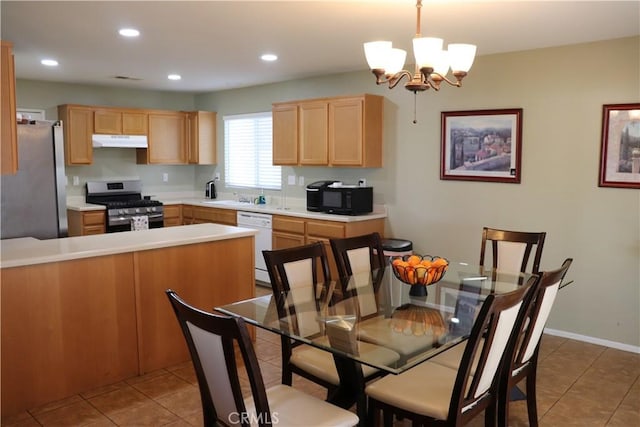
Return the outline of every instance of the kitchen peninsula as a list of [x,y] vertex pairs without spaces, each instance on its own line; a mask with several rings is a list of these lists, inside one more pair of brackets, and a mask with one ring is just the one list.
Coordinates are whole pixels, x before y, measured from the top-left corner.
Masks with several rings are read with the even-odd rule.
[[254,296],[254,230],[217,224],[198,224],[130,232],[43,240],[25,238],[1,241],[1,284],[2,414],[8,415],[78,393],[189,360],[187,348],[164,292],[168,288],[174,289],[189,302],[205,309]]

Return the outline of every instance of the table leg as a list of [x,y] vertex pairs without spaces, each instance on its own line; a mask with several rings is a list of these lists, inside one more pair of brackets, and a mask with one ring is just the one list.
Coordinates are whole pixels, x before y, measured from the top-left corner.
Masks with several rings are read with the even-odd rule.
[[340,380],[340,384],[327,400],[331,403],[348,410],[355,402],[356,406],[356,411],[360,421],[359,425],[363,426],[367,425],[367,413],[366,396],[364,392],[365,384],[360,364],[350,359],[334,354],[334,359]]

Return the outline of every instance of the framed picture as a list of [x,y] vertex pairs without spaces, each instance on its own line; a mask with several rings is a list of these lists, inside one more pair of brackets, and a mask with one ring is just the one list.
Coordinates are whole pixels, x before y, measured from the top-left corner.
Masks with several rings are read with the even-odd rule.
[[499,110],[489,110],[442,112],[441,117],[441,171],[440,178],[444,180],[457,180],[520,183],[521,177],[522,117],[522,109],[503,109]]
[[640,189],[640,103],[633,104],[621,104],[603,105],[602,136],[599,181],[599,187],[615,187]]

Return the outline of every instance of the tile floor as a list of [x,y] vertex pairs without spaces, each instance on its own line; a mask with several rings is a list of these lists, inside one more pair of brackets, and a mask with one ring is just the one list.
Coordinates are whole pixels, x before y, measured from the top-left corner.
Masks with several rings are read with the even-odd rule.
[[[541,426],[619,426],[623,427],[640,426],[640,355],[577,341],[545,335],[541,347],[538,378],[538,409]],[[23,426],[199,426],[203,423],[196,378],[190,362],[76,395],[69,398],[2,419],[2,427]],[[280,382],[280,346],[278,336],[258,329],[255,347],[261,366],[265,384],[269,386]],[[510,407],[510,426],[528,426],[525,401],[513,402]],[[294,386],[321,398],[325,396],[324,389],[299,377],[294,377]],[[477,426],[484,425],[481,414],[471,425]],[[249,388],[246,377],[241,379],[244,387]],[[397,426],[409,425],[409,422],[396,422]]]

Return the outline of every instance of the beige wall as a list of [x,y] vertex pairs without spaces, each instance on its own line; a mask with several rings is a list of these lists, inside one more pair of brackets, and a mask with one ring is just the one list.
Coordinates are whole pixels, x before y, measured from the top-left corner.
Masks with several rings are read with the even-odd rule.
[[[283,174],[303,175],[306,182],[328,177],[354,181],[362,176],[375,188],[375,203],[385,203],[389,211],[386,234],[413,240],[416,251],[445,256],[451,259],[476,262],[479,256],[480,234],[482,226],[548,232],[541,268],[557,268],[567,256],[575,259],[568,276],[576,282],[560,292],[548,326],[554,329],[634,346],[640,346],[640,191],[598,187],[598,176],[602,104],[640,102],[640,37],[603,42],[478,57],[463,88],[444,87],[437,93],[431,91],[417,95],[417,124],[412,124],[414,95],[400,88],[390,90],[375,85],[373,75],[364,71],[193,96],[193,106],[198,109],[217,111],[221,120],[223,115],[270,110],[271,102],[312,97],[366,93],[385,95],[385,167],[380,169],[285,168]],[[442,111],[523,108],[522,184],[443,181],[439,179],[440,147],[440,115]],[[199,189],[215,169],[225,173],[220,164],[217,168],[193,167],[195,189]],[[81,172],[95,174],[98,168],[119,168],[115,159],[98,159],[104,165],[87,167]],[[31,83],[18,84],[18,104],[23,107],[43,108],[22,103],[22,94]],[[287,187],[287,195],[304,198],[304,187]],[[152,172],[144,183],[160,188],[159,173]],[[101,104],[90,94],[95,87],[88,87],[84,103]],[[117,99],[123,105],[132,105],[127,96]],[[56,98],[55,103],[78,102]],[[218,157],[223,160],[221,143]],[[218,139],[222,142],[222,125]]]

